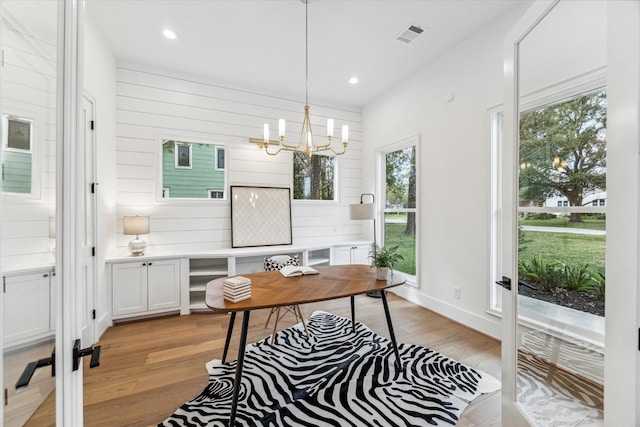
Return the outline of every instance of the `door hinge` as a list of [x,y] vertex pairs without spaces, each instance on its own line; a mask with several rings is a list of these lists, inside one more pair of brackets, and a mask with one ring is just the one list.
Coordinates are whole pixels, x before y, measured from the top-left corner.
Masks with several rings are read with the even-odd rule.
[[92,256],[95,257],[96,255],[96,248],[94,247],[92,247]]
[[6,276],[3,276],[3,293],[6,293]]
[[640,352],[640,327],[638,330],[638,349]]
[[95,129],[95,122],[96,121],[92,120],[90,122],[90,129],[93,130]]
[[96,312],[96,311],[94,308],[92,311],[92,319],[95,320],[97,315]]
[[8,404],[8,390],[6,387],[4,390],[4,406],[7,406]]

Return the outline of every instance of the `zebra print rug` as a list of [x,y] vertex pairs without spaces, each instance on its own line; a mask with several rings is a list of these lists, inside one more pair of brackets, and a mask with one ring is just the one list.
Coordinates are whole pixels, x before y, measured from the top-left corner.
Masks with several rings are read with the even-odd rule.
[[[307,326],[312,336],[309,340],[300,324],[278,332],[273,346],[267,338],[247,346],[236,423],[242,426],[416,426],[455,425],[461,413],[471,400],[483,393],[493,392],[500,388],[499,381],[488,375],[423,347],[407,344],[398,344],[403,370],[396,369],[391,341],[376,334],[365,326],[357,322],[355,335],[349,319],[319,311],[309,317]],[[236,364],[213,360],[206,365],[210,376],[208,385],[200,395],[183,405],[159,426],[225,426],[228,422]]]

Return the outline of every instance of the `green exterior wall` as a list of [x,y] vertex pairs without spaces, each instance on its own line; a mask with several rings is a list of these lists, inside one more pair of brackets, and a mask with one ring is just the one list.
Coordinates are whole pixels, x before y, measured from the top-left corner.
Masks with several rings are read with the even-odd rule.
[[215,145],[202,143],[192,143],[192,168],[175,168],[175,150],[173,144],[163,143],[163,187],[169,188],[169,198],[209,198],[208,190],[212,189],[221,191],[225,191],[225,177],[224,170],[215,170]]
[[4,151],[3,155],[2,172],[2,178],[3,192],[10,193],[24,193],[29,194],[32,190],[32,154],[12,151]]

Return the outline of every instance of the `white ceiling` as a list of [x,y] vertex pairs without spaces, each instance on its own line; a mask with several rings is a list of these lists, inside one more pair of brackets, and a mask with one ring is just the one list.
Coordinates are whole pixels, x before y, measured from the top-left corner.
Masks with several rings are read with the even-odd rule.
[[[305,4],[300,0],[86,0],[86,9],[111,45],[118,60],[139,63],[192,74],[230,83],[234,86],[279,94],[304,100],[305,86]],[[351,106],[364,105],[502,15],[530,0],[313,0],[309,5],[309,98],[312,103],[320,100]],[[410,45],[402,44],[394,38],[410,24],[417,24],[426,31]],[[166,40],[160,32],[167,27],[178,33],[178,40]],[[348,84],[348,78],[357,75],[361,82],[355,86]]]

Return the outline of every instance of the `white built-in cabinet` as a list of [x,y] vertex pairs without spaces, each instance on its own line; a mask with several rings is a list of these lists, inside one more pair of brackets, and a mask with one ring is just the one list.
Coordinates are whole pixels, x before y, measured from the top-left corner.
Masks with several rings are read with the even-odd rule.
[[356,264],[370,264],[368,256],[371,249],[371,245],[360,244],[356,245],[336,246],[332,248],[333,253],[331,260],[331,264],[335,265]]
[[55,294],[55,275],[53,269],[46,269],[41,271],[34,271],[3,276],[3,292],[5,293],[3,311],[4,347],[10,347],[53,336],[55,329],[55,312],[52,308]]
[[113,319],[152,314],[157,314],[169,311],[176,311],[180,309],[180,259],[162,259],[156,260],[150,259],[145,261],[113,263],[111,272]]
[[281,254],[298,255],[303,265],[316,266],[346,264],[369,264],[368,255],[372,245],[367,242],[360,242],[355,244],[333,245],[309,247],[283,247],[245,248],[214,251],[210,253],[176,255],[175,258],[146,256],[139,259],[126,257],[109,260],[110,283],[112,290],[112,319],[117,320],[178,311],[182,314],[208,309],[205,302],[206,286],[209,281],[222,277],[246,274],[263,271],[264,257]]

